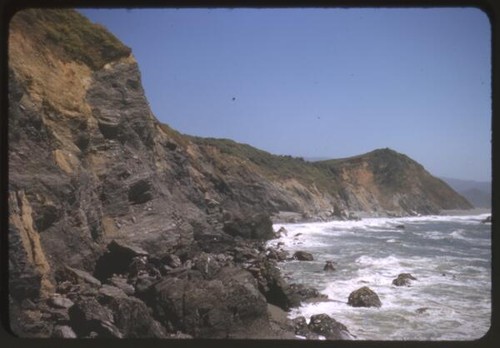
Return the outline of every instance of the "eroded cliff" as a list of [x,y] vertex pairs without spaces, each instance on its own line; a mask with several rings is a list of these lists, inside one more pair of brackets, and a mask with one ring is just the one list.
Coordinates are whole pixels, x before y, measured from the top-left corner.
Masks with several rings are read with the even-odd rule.
[[[260,312],[249,314],[244,325],[262,320],[266,301],[288,308],[292,302],[275,297],[287,287],[260,251],[246,251],[241,238],[265,239],[273,236],[267,214],[283,211],[293,211],[310,217],[319,215],[342,218],[342,211],[353,210],[384,214],[434,213],[446,208],[469,208],[467,202],[409,158],[386,149],[350,159],[313,163],[289,157],[275,156],[248,146],[224,140],[194,138],[183,135],[156,120],[144,95],[138,66],[130,50],[103,28],[90,22],[76,12],[68,10],[25,10],[15,15],[10,24],[9,47],[9,170],[9,267],[13,314],[20,313],[16,320],[37,320],[41,307],[31,308],[26,299],[52,300],[65,291],[74,295],[75,306],[61,322],[77,325],[98,320],[85,317],[95,310],[102,314],[102,326],[77,334],[120,337],[137,335],[129,321],[114,319],[112,327],[106,324],[109,310],[118,318],[125,313],[115,309],[123,305],[135,308],[154,328],[146,335],[160,337],[180,329],[195,336],[202,332],[207,336],[205,324],[198,324],[202,331],[191,330],[189,320],[200,320],[198,307],[180,319],[175,311],[169,316],[153,298],[178,289],[146,286],[138,279],[140,272],[127,268],[142,259],[149,268],[139,269],[158,281],[163,277],[183,274],[182,285],[192,276],[209,295],[212,288],[227,296],[241,292],[253,300]],[[109,291],[100,282],[110,282],[114,273],[128,277],[127,284],[142,296],[119,295],[120,300],[109,300]],[[83,278],[89,293],[99,292],[100,303],[81,296],[81,290],[68,290],[67,282],[73,282]],[[18,322],[15,326],[21,335],[54,336],[56,326],[30,331]],[[260,265],[255,280],[234,263],[257,259]],[[215,273],[203,272],[205,266],[193,271],[191,264],[208,259],[206,268],[212,261],[219,267]],[[216,335],[226,335],[234,329],[221,322]],[[230,289],[220,289],[220,282],[229,277],[235,276]],[[145,303],[159,312],[150,318]],[[79,271],[88,271],[99,279],[84,275]],[[217,308],[214,313],[225,313],[231,310]],[[126,266],[113,265],[119,258]],[[169,261],[175,264],[162,269]]]

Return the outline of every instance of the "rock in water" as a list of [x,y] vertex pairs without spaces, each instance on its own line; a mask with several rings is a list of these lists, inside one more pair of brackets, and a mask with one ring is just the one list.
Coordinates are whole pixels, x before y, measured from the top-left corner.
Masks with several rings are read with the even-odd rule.
[[355,307],[375,307],[379,308],[382,304],[377,294],[372,290],[368,287],[364,286],[364,287],[354,291],[349,295],[348,300],[348,305]]
[[334,319],[325,314],[312,315],[308,326],[309,330],[323,336],[328,339],[336,340],[341,339],[349,339],[350,335],[348,330],[346,326],[338,322]]
[[325,265],[323,269],[325,271],[335,271],[335,267],[334,266],[333,261],[326,261]]
[[313,255],[310,253],[303,251],[298,251],[294,253],[293,258],[293,259],[301,261],[313,261],[314,259]]
[[409,273],[400,273],[397,278],[392,281],[392,284],[396,286],[410,286],[411,284],[411,280],[418,280]]

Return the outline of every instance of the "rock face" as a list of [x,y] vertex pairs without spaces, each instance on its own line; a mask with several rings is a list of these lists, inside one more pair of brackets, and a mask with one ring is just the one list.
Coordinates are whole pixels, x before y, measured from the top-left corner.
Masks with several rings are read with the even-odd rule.
[[[237,333],[241,337],[247,324],[257,328],[270,326],[264,304],[271,303],[285,310],[298,305],[303,298],[285,282],[275,263],[287,257],[283,251],[265,251],[261,241],[275,237],[269,214],[286,211],[295,216],[307,217],[324,212],[353,210],[428,213],[444,208],[468,208],[468,203],[407,157],[388,150],[379,150],[358,158],[313,164],[286,156],[275,156],[248,146],[224,140],[198,138],[182,135],[156,119],[150,109],[142,88],[139,68],[130,50],[102,27],[91,23],[74,10],[30,9],[16,13],[9,25],[8,122],[9,283],[12,326],[21,337],[220,337]],[[186,296],[192,299],[187,307],[181,303]]]
[[349,295],[348,300],[348,305],[355,307],[376,307],[378,308],[382,306],[382,304],[378,296],[374,291],[366,286],[354,291]]

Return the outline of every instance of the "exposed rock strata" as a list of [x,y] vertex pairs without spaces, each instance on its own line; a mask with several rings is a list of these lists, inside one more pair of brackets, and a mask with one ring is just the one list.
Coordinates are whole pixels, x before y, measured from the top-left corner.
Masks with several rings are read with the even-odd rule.
[[315,294],[313,290],[287,284],[275,264],[288,256],[282,250],[265,250],[262,241],[274,236],[268,214],[291,211],[293,218],[355,218],[349,211],[358,210],[378,213],[391,210],[401,213],[429,213],[444,208],[467,208],[468,204],[405,156],[384,149],[355,159],[312,164],[288,157],[277,156],[234,142],[184,136],[157,121],[149,108],[141,83],[139,68],[129,49],[100,26],[93,25],[76,12],[67,10],[26,10],[17,14],[10,23],[9,52],[9,277],[11,327],[18,335],[28,337],[249,337],[285,337],[294,330],[292,323],[270,316],[268,303],[287,310]]

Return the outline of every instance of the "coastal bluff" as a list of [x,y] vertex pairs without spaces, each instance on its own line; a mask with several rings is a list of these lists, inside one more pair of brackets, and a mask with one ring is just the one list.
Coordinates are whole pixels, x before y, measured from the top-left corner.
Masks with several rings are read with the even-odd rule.
[[444,209],[470,209],[471,205],[442,181],[429,174],[421,165],[404,155],[389,149],[381,149],[351,158],[314,162],[288,156],[277,156],[231,140],[194,137],[182,134],[157,120],[150,109],[143,90],[139,67],[130,49],[100,25],[93,24],[74,10],[31,9],[18,12],[11,20],[9,30],[8,130],[9,284],[10,324],[13,332],[22,337],[207,338],[294,338],[296,331],[291,323],[280,317],[280,313],[300,304],[296,289],[284,280],[263,242],[274,237],[271,217],[288,211],[304,219],[354,219],[352,212],[381,215],[435,214]]

